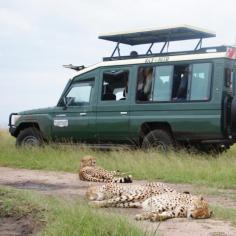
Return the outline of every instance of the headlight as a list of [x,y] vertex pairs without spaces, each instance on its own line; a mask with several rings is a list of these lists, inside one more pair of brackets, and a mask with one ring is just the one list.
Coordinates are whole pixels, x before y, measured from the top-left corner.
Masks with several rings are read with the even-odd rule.
[[21,116],[22,115],[12,115],[11,121],[11,125],[13,125],[14,126],[17,121]]

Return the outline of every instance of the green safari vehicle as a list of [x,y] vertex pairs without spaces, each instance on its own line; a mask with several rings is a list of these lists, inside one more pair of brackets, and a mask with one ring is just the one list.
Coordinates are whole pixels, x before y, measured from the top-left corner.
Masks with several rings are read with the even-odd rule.
[[[183,26],[107,34],[99,36],[99,38],[117,43],[111,56],[104,58],[102,62],[89,67],[69,65],[65,67],[77,70],[77,75],[68,82],[56,106],[49,108],[32,110],[10,114],[9,121],[9,130],[12,136],[16,137],[16,145],[41,145],[48,142],[77,142],[104,147],[120,145],[129,145],[147,148],[152,147],[165,149],[181,144],[195,147],[204,151],[214,151],[221,152],[226,150],[235,142],[236,136],[236,48],[230,46],[202,47],[202,42],[204,38],[216,37],[214,33],[198,28],[183,25]],[[147,53],[140,55],[135,51],[131,51],[130,55],[124,56],[120,54],[120,44],[133,45],[150,44]],[[196,48],[186,51],[169,51],[169,44],[174,41],[191,40],[197,41]],[[157,53],[152,52],[154,44],[162,45]]]

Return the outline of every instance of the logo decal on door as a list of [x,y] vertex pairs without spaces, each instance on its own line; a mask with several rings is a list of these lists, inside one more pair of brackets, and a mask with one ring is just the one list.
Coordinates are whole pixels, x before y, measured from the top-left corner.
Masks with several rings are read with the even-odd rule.
[[59,127],[68,127],[68,120],[64,119],[62,120],[54,120],[54,126]]

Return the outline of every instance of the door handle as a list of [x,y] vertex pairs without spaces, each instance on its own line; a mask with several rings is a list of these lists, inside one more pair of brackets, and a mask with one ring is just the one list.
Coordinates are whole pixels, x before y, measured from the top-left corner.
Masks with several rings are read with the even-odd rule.
[[127,115],[127,112],[120,112],[121,115]]
[[86,113],[80,113],[80,116],[86,116],[88,114]]

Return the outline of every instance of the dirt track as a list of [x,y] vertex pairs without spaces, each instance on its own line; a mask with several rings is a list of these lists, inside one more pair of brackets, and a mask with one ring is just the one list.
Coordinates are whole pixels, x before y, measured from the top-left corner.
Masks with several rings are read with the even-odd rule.
[[[45,194],[52,194],[59,197],[79,197],[83,198],[87,188],[91,183],[83,182],[78,179],[77,175],[68,173],[58,172],[18,169],[0,167],[0,184],[24,189],[29,189],[39,191]],[[160,223],[162,224],[145,222],[137,222],[133,220],[133,216],[139,212],[139,209],[108,209],[108,211],[116,212],[118,214],[127,215],[130,220],[147,231],[154,233],[157,229],[158,235],[177,236],[183,236],[187,235],[196,236],[236,236],[236,228],[231,225],[230,222],[226,222],[214,219],[199,220],[177,219],[173,219]],[[218,205],[222,207],[232,208],[236,208],[236,203],[233,198],[229,197],[232,195],[236,196],[236,190],[213,190],[220,194],[214,194],[205,196],[211,204]],[[197,186],[176,184],[171,184],[169,185],[181,191],[189,191],[193,193],[197,193],[206,191],[205,187]],[[135,181],[139,183],[144,181]]]

